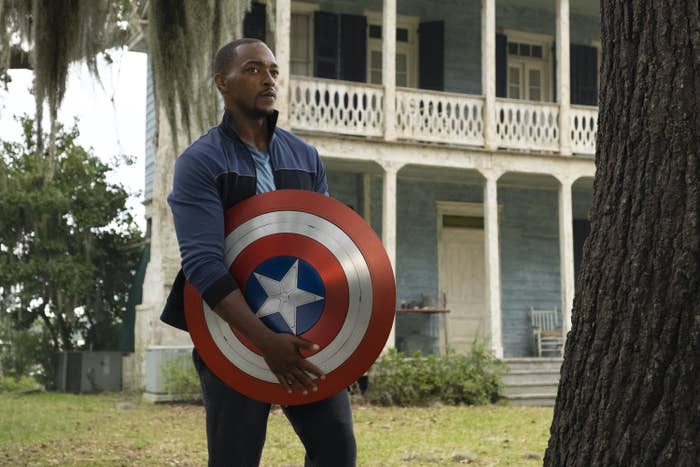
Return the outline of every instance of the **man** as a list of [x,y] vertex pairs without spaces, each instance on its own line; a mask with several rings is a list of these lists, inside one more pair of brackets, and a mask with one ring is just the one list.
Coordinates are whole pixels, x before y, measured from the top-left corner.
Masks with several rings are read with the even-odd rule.
[[[253,39],[240,39],[224,46],[216,54],[213,79],[224,100],[225,112],[222,122],[191,145],[178,159],[175,166],[173,189],[168,199],[173,215],[182,261],[182,270],[176,280],[161,318],[164,322],[186,330],[182,299],[184,278],[189,280],[207,303],[219,316],[242,333],[260,349],[265,360],[285,390],[306,393],[317,390],[325,377],[321,370],[301,357],[300,349],[315,349],[319,347],[293,335],[273,332],[255,316],[223,262],[224,236],[224,212],[233,205],[257,193],[286,188],[311,190],[327,194],[327,183],[324,168],[316,150],[302,140],[275,126],[278,65],[271,51],[263,42]],[[227,386],[208,369],[195,350],[193,357],[200,379],[205,407],[209,458],[209,465],[258,465],[261,457],[270,405],[250,399]],[[356,451],[349,400],[346,390],[324,400],[306,405],[282,407],[306,449],[306,465],[355,465]],[[309,373],[319,378],[314,382]]]

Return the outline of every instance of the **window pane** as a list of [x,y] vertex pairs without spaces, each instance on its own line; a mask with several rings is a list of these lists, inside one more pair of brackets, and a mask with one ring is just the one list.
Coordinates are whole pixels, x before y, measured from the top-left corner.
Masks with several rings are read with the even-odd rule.
[[509,42],[508,45],[508,53],[513,55],[517,55],[518,53],[518,45],[517,43]]
[[396,57],[396,72],[406,73],[407,71],[407,56],[404,54],[397,54]]
[[519,86],[520,82],[520,69],[517,67],[509,67],[509,84],[511,85],[515,85]]
[[532,87],[541,87],[541,75],[540,70],[536,69],[530,69],[528,79],[529,77],[529,86]]
[[382,84],[382,71],[380,70],[372,70],[371,75],[370,82],[374,84]]
[[408,42],[408,30],[405,28],[397,28],[397,32],[396,39],[399,42]]
[[508,97],[512,99],[520,99],[520,88],[516,86],[509,86],[508,91]]
[[407,73],[401,73],[397,72],[396,75],[396,86],[403,87],[408,87],[408,77]]
[[290,65],[290,71],[292,75],[303,75],[301,76],[309,75],[308,64],[305,62],[291,62]]
[[382,68],[382,52],[378,51],[371,51],[371,55],[370,66],[373,69],[377,69],[381,70]]
[[530,56],[530,45],[528,44],[521,44],[523,43],[519,44],[519,55],[524,56]]
[[381,39],[382,37],[382,27],[378,25],[370,25],[369,28],[369,37],[372,38],[376,38]]
[[531,53],[532,57],[541,58],[543,57],[543,50],[542,46],[538,46],[534,45],[531,48]]
[[529,90],[529,100],[536,101],[540,101],[542,100],[541,96],[541,92],[540,88],[536,87],[530,87]]

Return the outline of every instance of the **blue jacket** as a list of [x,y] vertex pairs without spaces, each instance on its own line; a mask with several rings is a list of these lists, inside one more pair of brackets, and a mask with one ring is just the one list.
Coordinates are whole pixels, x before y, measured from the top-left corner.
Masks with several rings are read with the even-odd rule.
[[[168,197],[168,202],[172,211],[181,256],[182,268],[175,280],[161,317],[162,321],[186,331],[183,294],[185,277],[197,289],[202,297],[212,309],[227,295],[237,289],[238,285],[223,263],[224,245],[224,212],[235,204],[256,194],[256,173],[252,155],[231,126],[230,115],[226,111],[220,125],[211,129],[186,149],[176,161],[172,191]],[[268,144],[268,152],[277,189],[301,189],[327,193],[328,189],[324,167],[316,149],[299,138],[275,126],[277,117],[276,113],[268,119],[272,135]]]

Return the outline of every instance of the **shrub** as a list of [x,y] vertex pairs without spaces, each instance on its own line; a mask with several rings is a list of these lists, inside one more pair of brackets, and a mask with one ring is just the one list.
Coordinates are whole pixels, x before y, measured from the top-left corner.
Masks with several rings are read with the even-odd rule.
[[370,402],[381,405],[397,405],[401,406],[422,405],[439,402],[447,404],[486,404],[497,400],[505,365],[497,360],[488,352],[483,344],[475,344],[468,355],[457,354],[453,349],[441,356],[432,355],[425,357],[418,352],[408,357],[392,349],[377,361],[370,372],[369,387],[366,396]]
[[20,393],[32,391],[41,389],[41,387],[35,378],[30,376],[22,376],[18,378],[10,376],[5,376],[0,379],[0,392]]
[[164,386],[167,392],[179,400],[201,400],[200,380],[192,363],[192,359],[187,356],[179,356],[168,361],[163,365],[162,372],[164,380]]

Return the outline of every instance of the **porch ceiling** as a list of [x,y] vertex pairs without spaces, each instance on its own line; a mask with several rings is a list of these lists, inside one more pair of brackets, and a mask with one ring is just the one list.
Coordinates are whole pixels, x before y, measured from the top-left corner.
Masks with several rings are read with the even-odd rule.
[[322,158],[327,171],[348,172],[352,173],[382,175],[383,174],[383,170],[381,166],[373,161],[363,160],[352,160],[336,158]]

